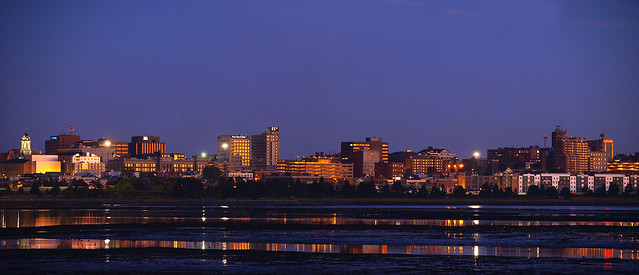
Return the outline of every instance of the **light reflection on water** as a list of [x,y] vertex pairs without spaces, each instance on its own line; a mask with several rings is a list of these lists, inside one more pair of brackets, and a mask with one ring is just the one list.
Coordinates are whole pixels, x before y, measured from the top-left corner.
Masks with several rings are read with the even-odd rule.
[[130,248],[172,248],[210,250],[256,251],[291,252],[320,253],[367,254],[432,255],[471,256],[477,257],[486,256],[495,256],[541,258],[549,257],[570,258],[620,259],[639,260],[639,251],[630,249],[588,248],[560,248],[536,247],[470,246],[416,245],[354,245],[330,244],[271,243],[225,242],[190,241],[133,240],[65,239],[53,239],[32,238],[28,239],[17,239],[1,240],[0,249],[107,249]]
[[466,220],[393,218],[383,219],[345,217],[335,213],[323,216],[313,215],[309,217],[254,217],[215,217],[204,213],[192,216],[166,211],[108,210],[50,210],[0,210],[3,228],[37,227],[67,225],[96,225],[119,224],[176,223],[199,222],[205,224],[209,222],[247,223],[252,222],[274,224],[319,225],[358,225],[381,226],[432,226],[455,227],[482,226],[606,226],[629,227],[639,226],[639,222],[601,221],[558,221],[536,220],[525,221],[517,220],[492,220],[472,219]]
[[38,227],[66,225],[92,225],[125,224],[172,223],[193,223],[198,222],[204,224],[217,222],[240,223],[247,223],[252,222],[270,224],[321,225],[356,225],[379,226],[431,226],[454,227],[485,226],[604,226],[631,227],[639,226],[639,222],[601,221],[556,221],[534,220],[529,221],[509,220],[485,220],[475,219],[463,220],[441,219],[411,219],[407,218],[385,219],[343,217],[336,213],[326,216],[298,217],[218,217],[201,215],[193,216],[166,216],[165,212],[153,213],[149,211],[136,211],[82,210],[0,210],[2,221],[2,228]]

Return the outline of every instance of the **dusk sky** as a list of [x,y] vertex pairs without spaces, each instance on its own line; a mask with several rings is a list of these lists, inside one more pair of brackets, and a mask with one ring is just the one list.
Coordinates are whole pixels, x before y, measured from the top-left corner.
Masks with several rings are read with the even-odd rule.
[[408,0],[332,1],[0,1],[0,152],[21,146],[19,141],[27,125],[33,146],[44,151],[44,139],[67,131],[70,121],[83,140],[105,136],[128,142],[133,135],[157,135],[166,143],[168,152],[181,152],[189,156],[203,152],[216,153],[216,136],[227,134],[259,134],[269,126],[281,127],[281,157],[287,159],[320,151],[337,153],[340,142],[376,136],[388,141],[391,152],[409,149],[420,150],[429,146],[448,149],[466,159],[476,150],[484,154],[488,148],[540,145],[559,123],[572,135],[595,140],[602,131],[615,141],[615,153],[639,152],[639,1],[430,1]]

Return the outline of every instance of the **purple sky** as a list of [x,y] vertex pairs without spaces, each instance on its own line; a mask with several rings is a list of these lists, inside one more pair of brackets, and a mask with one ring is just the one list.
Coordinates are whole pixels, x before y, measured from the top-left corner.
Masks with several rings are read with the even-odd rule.
[[256,134],[275,124],[280,127],[283,159],[320,151],[337,152],[341,141],[362,140],[368,136],[378,136],[389,142],[390,152],[408,149],[420,150],[428,146],[446,148],[466,159],[473,151],[506,146],[543,145],[543,139],[560,123],[571,135],[595,139],[602,131],[615,140],[615,152],[626,153],[639,152],[639,1],[423,1],[415,0],[323,1],[0,1],[0,151],[17,148],[26,125],[36,148],[44,149],[44,139],[66,131],[70,121],[84,140],[105,136],[128,142],[133,135],[159,135],[167,144],[167,151],[187,154],[214,153],[218,134]]

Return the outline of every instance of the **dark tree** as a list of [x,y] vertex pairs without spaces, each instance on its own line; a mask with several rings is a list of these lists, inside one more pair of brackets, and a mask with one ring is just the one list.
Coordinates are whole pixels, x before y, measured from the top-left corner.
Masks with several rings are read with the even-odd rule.
[[500,187],[499,185],[495,184],[493,187],[492,192],[494,197],[495,196],[497,198],[501,198],[503,196],[503,192]]
[[625,188],[624,187],[624,192],[627,196],[628,195],[632,192],[634,191],[633,188],[632,184],[627,184]]
[[405,189],[403,185],[400,181],[396,181],[391,187],[391,192],[395,195],[402,195],[405,191]]
[[40,196],[41,195],[40,190],[41,183],[38,181],[37,181],[32,184],[30,191],[31,194],[36,194]]
[[506,197],[510,197],[514,195],[514,193],[512,187],[508,187],[504,190],[503,195]]
[[552,186],[547,189],[546,190],[546,195],[548,198],[555,199],[559,197],[559,193],[557,189],[553,186]]
[[341,195],[348,197],[351,197],[355,195],[355,187],[348,182],[344,182],[342,186],[340,191]]
[[538,198],[540,195],[540,188],[536,185],[532,185],[531,187],[530,185],[527,191],[527,196],[533,198]]
[[454,189],[453,193],[455,197],[465,197],[466,195],[466,190],[461,186],[456,186]]
[[596,188],[595,193],[594,191],[595,196],[600,197],[604,197],[606,194],[605,186],[600,186],[602,187]]
[[483,184],[480,189],[479,196],[483,198],[487,198],[491,197],[492,193],[492,189],[494,189],[488,184]]
[[611,183],[608,189],[608,195],[611,196],[618,196],[620,192],[620,186],[615,183]]
[[220,179],[222,175],[222,171],[217,167],[213,166],[208,166],[203,169],[203,173],[202,174],[204,179],[211,183],[215,183]]
[[52,187],[51,192],[53,195],[54,196],[58,195],[60,192],[60,187],[58,182],[56,181],[52,183]]
[[570,198],[571,197],[571,193],[569,188],[567,187],[563,187],[559,193],[560,196],[566,199]]
[[377,191],[374,183],[372,182],[363,182],[358,185],[357,190],[357,195],[360,197],[373,197],[377,195]]

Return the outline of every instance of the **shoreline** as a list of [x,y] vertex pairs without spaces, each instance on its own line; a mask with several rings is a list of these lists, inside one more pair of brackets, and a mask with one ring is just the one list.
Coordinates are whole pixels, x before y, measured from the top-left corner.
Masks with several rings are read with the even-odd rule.
[[133,197],[127,198],[76,198],[23,196],[0,196],[0,209],[74,209],[97,208],[153,206],[165,206],[186,207],[223,205],[236,206],[301,206],[358,205],[488,205],[513,206],[639,206],[639,197],[610,198],[580,197],[568,199],[546,199],[510,198],[501,199],[493,198],[488,199],[475,197],[465,198],[312,198],[270,199],[224,199],[204,198],[200,199],[188,198],[137,198]]

